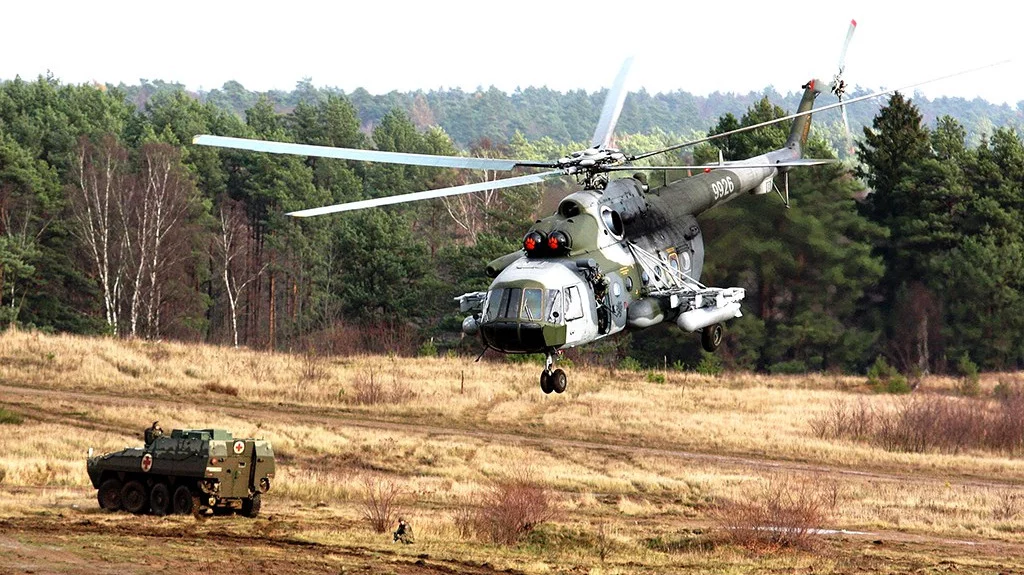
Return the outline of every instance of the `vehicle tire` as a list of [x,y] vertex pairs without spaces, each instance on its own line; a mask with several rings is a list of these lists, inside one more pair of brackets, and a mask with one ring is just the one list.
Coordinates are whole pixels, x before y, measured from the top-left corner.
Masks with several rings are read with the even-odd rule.
[[554,389],[552,385],[552,376],[547,371],[543,371],[540,376],[540,386],[542,390],[545,394],[550,394]]
[[101,508],[110,511],[119,511],[122,507],[121,491],[122,487],[121,481],[112,478],[104,481],[99,488],[97,495],[98,501]]
[[123,508],[131,513],[136,514],[145,513],[148,509],[148,500],[147,493],[142,483],[136,480],[131,480],[124,484],[121,491],[121,500]]
[[152,488],[150,492],[150,504],[154,515],[161,516],[165,516],[170,512],[171,506],[171,498],[169,488],[166,483],[158,482]]
[[192,493],[188,486],[184,485],[179,485],[174,491],[172,499],[172,505],[173,513],[183,515],[192,514],[197,511],[199,507],[197,498],[194,498]]
[[261,494],[258,492],[253,494],[250,498],[243,501],[241,513],[245,516],[251,518],[257,517],[261,508]]
[[716,351],[722,342],[724,334],[724,328],[721,323],[717,323],[703,328],[701,335],[702,346],[706,351],[711,352]]
[[554,392],[561,394],[566,390],[567,384],[567,377],[564,371],[560,369],[556,369],[551,375],[550,380],[550,384]]

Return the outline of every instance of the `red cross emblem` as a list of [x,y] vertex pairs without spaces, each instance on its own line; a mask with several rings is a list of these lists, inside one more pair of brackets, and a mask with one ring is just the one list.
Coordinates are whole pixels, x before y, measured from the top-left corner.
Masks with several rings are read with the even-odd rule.
[[143,456],[141,463],[141,469],[145,472],[149,472],[152,466],[153,458],[151,454],[147,453]]

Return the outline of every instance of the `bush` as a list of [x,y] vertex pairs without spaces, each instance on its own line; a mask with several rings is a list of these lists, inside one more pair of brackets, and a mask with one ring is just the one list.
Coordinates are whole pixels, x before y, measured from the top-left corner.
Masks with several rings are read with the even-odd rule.
[[[496,481],[485,491],[478,495],[474,511],[462,513],[463,521],[472,522],[472,529],[476,535],[496,544],[511,545],[517,543],[532,532],[538,525],[553,518],[554,510],[548,490],[532,479],[530,471],[516,471],[511,476]],[[464,526],[459,526],[460,531],[465,531]]]
[[909,393],[911,388],[906,377],[901,374],[894,368],[889,365],[882,356],[878,356],[872,366],[867,373],[869,385],[877,392],[881,393],[902,394]]
[[401,486],[393,479],[380,475],[373,474],[362,477],[362,483],[365,493],[363,504],[363,516],[370,524],[373,530],[380,534],[389,530],[392,525],[396,523],[400,512],[399,504],[404,492]]
[[959,359],[957,363],[957,372],[961,377],[955,387],[958,394],[967,397],[978,397],[980,394],[980,380],[978,366],[970,358],[966,351]]
[[326,357],[312,348],[304,352],[301,358],[299,376],[300,382],[304,384],[315,383],[328,379],[329,375]]
[[202,389],[214,393],[228,395],[237,397],[239,395],[239,391],[237,387],[227,384],[223,384],[218,381],[209,381],[202,386]]
[[17,413],[8,410],[4,408],[0,407],[0,424],[15,424],[13,425],[21,424],[23,420],[22,416]]
[[769,368],[769,372],[774,375],[779,374],[802,374],[808,371],[807,365],[803,361],[797,360],[791,360],[773,364]]
[[640,361],[632,357],[625,357],[619,364],[619,369],[625,371],[630,371],[639,372],[644,370],[643,366]]
[[423,357],[438,357],[438,350],[432,338],[429,339],[420,346],[416,356]]
[[876,426],[876,415],[871,405],[862,398],[855,403],[836,401],[831,404],[826,412],[820,416],[811,419],[810,423],[812,430],[816,436],[822,439],[865,439],[871,436]]
[[701,375],[712,376],[717,376],[722,374],[724,370],[723,364],[721,359],[718,355],[706,351],[702,351],[700,360],[695,367],[695,371]]
[[804,478],[797,479],[786,476],[770,476],[761,490],[740,501],[728,501],[720,504],[714,511],[714,519],[728,542],[756,551],[771,551],[783,548],[813,549],[822,538],[818,530],[834,511],[833,507],[838,498],[814,479]]
[[888,408],[874,409],[862,399],[857,402],[835,403],[823,414],[809,421],[812,432],[821,439],[841,439],[868,440],[890,451],[917,452],[938,451],[955,454],[967,449],[986,449],[1014,454],[1024,450],[1024,396],[1015,395],[1001,401],[984,401],[931,394],[912,398],[900,398],[896,404]]
[[657,372],[648,372],[646,376],[647,382],[652,383],[664,384],[666,380],[665,374]]
[[389,404],[398,405],[406,403],[416,398],[417,394],[409,384],[399,380],[397,373],[393,373],[390,385],[386,385],[383,377],[379,376],[374,370],[370,370],[357,373],[351,380],[352,394],[348,397],[350,402],[359,405],[370,405]]

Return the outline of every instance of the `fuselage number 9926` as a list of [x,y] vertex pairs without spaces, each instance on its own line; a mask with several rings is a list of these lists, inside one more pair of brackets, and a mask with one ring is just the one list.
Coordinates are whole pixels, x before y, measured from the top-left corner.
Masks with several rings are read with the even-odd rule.
[[714,196],[714,200],[718,200],[728,195],[734,191],[735,185],[730,175],[712,183],[711,186]]

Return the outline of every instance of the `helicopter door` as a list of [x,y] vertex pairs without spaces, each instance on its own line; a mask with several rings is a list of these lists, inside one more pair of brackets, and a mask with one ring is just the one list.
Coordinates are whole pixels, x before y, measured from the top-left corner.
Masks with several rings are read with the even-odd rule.
[[585,321],[583,321],[584,315],[583,300],[578,286],[570,286],[564,289],[564,307],[566,324],[567,328],[566,339],[567,343],[579,340],[583,334]]

